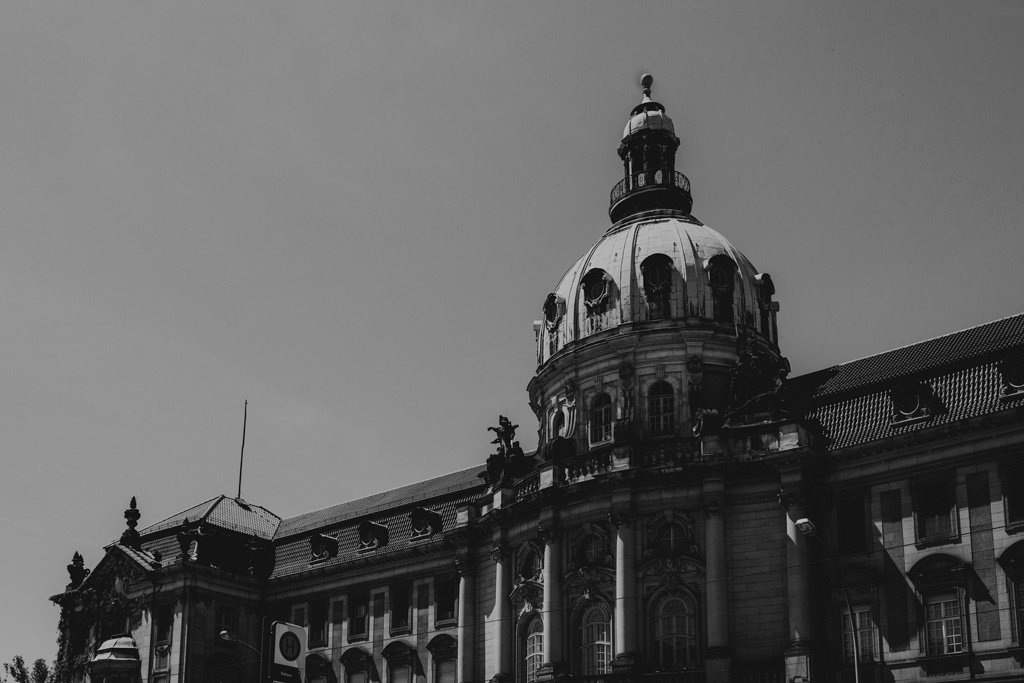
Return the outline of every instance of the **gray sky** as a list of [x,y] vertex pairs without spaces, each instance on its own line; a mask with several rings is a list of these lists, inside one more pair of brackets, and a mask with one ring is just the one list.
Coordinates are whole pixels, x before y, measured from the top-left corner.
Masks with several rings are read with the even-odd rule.
[[3,324],[0,389],[4,483],[0,506],[3,623],[0,656],[53,657],[57,610],[46,600],[68,582],[64,567],[77,549],[92,567],[123,528],[122,510],[136,494],[145,525],[236,486],[243,400],[250,400],[243,496],[285,517],[482,462],[491,448],[486,430],[502,412],[518,422],[524,447],[536,444],[525,388],[534,370],[532,327],[547,291],[607,227],[607,195],[622,171],[615,150],[643,70],[655,74],[654,97],[666,105],[683,143],[678,165],[693,181],[694,214],[727,237],[778,285],[780,343],[798,374],[1020,312],[1024,128],[1021,124],[1024,11],[1016,2],[825,3],[455,2],[8,2],[0,5],[0,313]]

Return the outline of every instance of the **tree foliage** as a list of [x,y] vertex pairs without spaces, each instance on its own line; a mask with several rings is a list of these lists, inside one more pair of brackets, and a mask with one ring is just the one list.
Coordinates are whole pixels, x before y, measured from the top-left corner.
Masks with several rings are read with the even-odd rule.
[[0,683],[50,683],[50,670],[45,659],[40,658],[35,661],[30,670],[26,665],[24,658],[20,655],[15,655],[10,663],[3,663],[4,673]]

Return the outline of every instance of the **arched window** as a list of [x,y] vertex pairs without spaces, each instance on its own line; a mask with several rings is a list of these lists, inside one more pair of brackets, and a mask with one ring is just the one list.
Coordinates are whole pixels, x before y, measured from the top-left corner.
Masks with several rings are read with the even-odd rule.
[[687,594],[670,594],[655,604],[653,631],[654,660],[657,668],[663,671],[678,671],[696,666],[697,643],[696,612],[694,600]]
[[713,306],[713,319],[718,322],[729,323],[734,323],[733,294],[735,287],[735,264],[728,256],[721,255],[711,258],[708,274],[712,290]]
[[524,551],[520,567],[520,575],[523,580],[535,580],[539,578],[541,567],[540,559],[537,552],[532,549],[528,549]]
[[674,419],[674,393],[671,385],[663,381],[658,381],[651,386],[648,392],[648,408],[649,430],[652,435],[661,435],[672,434],[675,428]]
[[658,549],[664,556],[672,556],[684,552],[689,546],[689,537],[685,529],[681,524],[673,522],[665,525],[658,534],[656,541]]
[[416,652],[400,641],[394,641],[385,648],[382,653],[387,663],[388,671],[388,683],[412,683],[413,677],[413,659]]
[[672,275],[672,259],[664,254],[655,254],[645,259],[641,265],[644,291],[647,304],[649,319],[670,318],[670,310]]
[[435,636],[426,646],[432,656],[434,668],[434,683],[456,683],[456,671],[457,643],[454,638],[446,634]]
[[525,683],[536,683],[539,670],[543,662],[543,623],[540,615],[534,615],[525,628],[522,648],[523,656],[523,664],[521,680]]
[[580,563],[585,566],[592,566],[598,564],[605,556],[605,548],[602,540],[597,534],[591,533],[583,538],[578,547],[577,558]]
[[591,405],[590,424],[590,435],[591,443],[599,443],[607,441],[612,438],[612,404],[611,397],[606,393],[602,392],[594,398]]
[[580,624],[579,667],[579,673],[583,676],[596,676],[610,673],[613,653],[612,648],[609,611],[601,604],[596,604],[586,609],[583,613]]

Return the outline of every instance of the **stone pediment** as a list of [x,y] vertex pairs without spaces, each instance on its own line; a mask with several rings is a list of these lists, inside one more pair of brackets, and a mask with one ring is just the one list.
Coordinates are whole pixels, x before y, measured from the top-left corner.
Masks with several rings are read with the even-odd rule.
[[81,588],[102,592],[108,591],[124,596],[148,587],[147,574],[160,565],[148,552],[123,548],[119,543],[108,547],[106,554],[83,582]]

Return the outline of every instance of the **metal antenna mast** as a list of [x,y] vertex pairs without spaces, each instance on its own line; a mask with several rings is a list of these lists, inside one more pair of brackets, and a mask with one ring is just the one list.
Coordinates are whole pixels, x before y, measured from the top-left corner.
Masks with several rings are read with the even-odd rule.
[[247,414],[247,399],[244,404],[243,423],[243,429],[241,447],[239,473],[238,492],[237,497],[241,499],[242,477],[242,470],[244,462],[244,449]]

